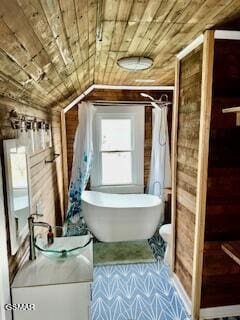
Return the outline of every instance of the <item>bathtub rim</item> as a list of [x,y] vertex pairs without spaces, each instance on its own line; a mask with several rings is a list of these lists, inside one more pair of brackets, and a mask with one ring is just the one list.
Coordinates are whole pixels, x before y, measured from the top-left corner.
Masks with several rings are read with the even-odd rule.
[[90,190],[86,190],[85,192],[84,190],[81,196],[81,200],[86,203],[92,206],[97,207],[109,209],[118,209],[122,210],[127,209],[139,209],[150,208],[154,207],[161,206],[163,202],[158,196],[149,194],[119,194],[113,193],[112,195],[119,195],[120,197],[123,196],[131,195],[139,197],[143,195],[149,197],[154,198],[157,203],[146,205],[131,205],[125,206],[107,205],[100,204],[95,202],[96,203],[89,201],[89,199],[84,199],[84,194],[91,192],[92,193],[98,193],[106,195],[110,195],[112,194],[96,191]]

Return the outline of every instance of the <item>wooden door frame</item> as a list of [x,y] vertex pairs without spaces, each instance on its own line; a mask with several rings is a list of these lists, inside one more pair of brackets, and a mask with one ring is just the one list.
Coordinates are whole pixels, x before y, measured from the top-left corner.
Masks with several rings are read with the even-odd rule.
[[180,282],[177,286],[182,288],[178,291],[184,293],[185,304],[191,309],[191,315],[193,320],[198,320],[200,316],[201,290],[202,284],[203,251],[205,226],[206,202],[207,181],[208,167],[209,138],[212,95],[213,52],[214,44],[214,31],[207,30],[204,34],[198,37],[177,55],[175,71],[175,88],[172,131],[172,232],[172,260],[171,269],[174,275],[175,269],[175,253],[176,231],[176,203],[177,195],[176,191],[177,177],[177,142],[178,120],[178,113],[180,82],[180,76],[181,60],[202,44],[203,44],[202,78],[201,89],[201,107],[200,120],[199,143],[198,173],[197,182],[196,209],[195,238],[194,243],[193,272],[192,279],[192,294],[191,299],[187,299],[187,294]]
[[214,30],[208,31],[204,32],[203,51],[202,72],[201,95],[200,127],[199,134],[199,138],[197,180],[196,207],[195,233],[194,244],[193,268],[192,283],[192,319],[198,320],[200,316],[202,279],[203,261],[204,240],[205,228],[206,209],[207,189],[208,167],[209,146],[210,124],[211,120],[212,98],[213,65],[214,57]]
[[172,185],[171,208],[171,242],[172,246],[171,259],[171,263],[170,267],[173,274],[175,271],[175,246],[176,238],[175,234],[176,224],[176,181],[177,175],[176,177],[177,169],[177,141],[178,121],[178,117],[179,95],[179,88],[180,82],[179,84],[180,70],[180,59],[176,57],[175,70],[175,83],[174,98],[172,116],[172,122],[171,145],[171,172]]

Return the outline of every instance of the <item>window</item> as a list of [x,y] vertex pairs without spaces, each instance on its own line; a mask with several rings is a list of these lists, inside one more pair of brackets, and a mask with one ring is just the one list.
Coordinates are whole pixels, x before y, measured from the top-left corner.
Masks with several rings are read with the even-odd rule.
[[107,185],[128,184],[132,183],[132,123],[131,119],[101,119],[101,145],[102,179],[102,184]]
[[116,106],[114,107],[98,107],[95,118],[94,129],[94,155],[93,168],[91,178],[91,185],[93,189],[102,189],[107,191],[130,192],[143,192],[143,166],[144,144],[144,108],[140,106],[136,106],[122,107]]

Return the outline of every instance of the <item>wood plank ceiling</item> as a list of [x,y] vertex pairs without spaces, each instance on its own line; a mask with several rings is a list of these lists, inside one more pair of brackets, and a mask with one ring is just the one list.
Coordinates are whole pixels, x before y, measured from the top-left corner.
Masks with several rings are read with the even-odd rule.
[[[240,0],[0,0],[0,95],[33,105],[44,107],[64,106],[71,101],[92,84],[140,85],[134,80],[139,79],[150,79],[155,80],[154,85],[172,85],[174,81],[174,55],[204,30],[240,14]],[[130,73],[122,70],[116,64],[118,57],[140,55],[149,56],[154,59],[154,66],[147,71]],[[97,32],[102,39],[96,38]]]

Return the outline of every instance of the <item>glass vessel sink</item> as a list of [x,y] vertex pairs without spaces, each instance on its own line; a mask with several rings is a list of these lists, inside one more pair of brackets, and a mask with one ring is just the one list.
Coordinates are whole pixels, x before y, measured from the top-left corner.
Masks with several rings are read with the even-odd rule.
[[53,236],[53,242],[49,244],[48,237],[48,228],[36,236],[35,241],[35,248],[40,251],[43,255],[49,258],[56,259],[65,259],[71,257],[75,257],[81,255],[87,246],[91,243],[92,239],[91,235],[89,233],[86,235],[81,235],[80,228],[76,226],[70,226],[66,227],[56,227],[52,228]]

